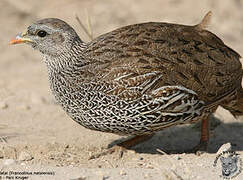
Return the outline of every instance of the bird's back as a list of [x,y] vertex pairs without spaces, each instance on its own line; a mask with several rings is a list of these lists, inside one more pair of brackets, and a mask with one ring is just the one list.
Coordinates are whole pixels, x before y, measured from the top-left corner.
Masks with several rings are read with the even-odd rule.
[[[240,60],[239,62],[240,55],[236,52],[224,44],[222,40],[212,33],[206,30],[198,28],[197,26],[188,26],[175,24],[148,22],[150,23],[137,24],[123,27],[103,35],[89,43],[84,53],[84,57],[90,61],[93,67],[87,66],[87,70],[98,79],[113,84],[117,84],[121,88],[113,91],[114,96],[122,91],[126,91],[127,87],[140,87],[144,88],[143,93],[148,94],[152,91],[164,86],[173,86],[177,85],[182,86],[194,91],[198,94],[199,98],[209,104],[218,101],[228,94],[241,87],[242,70]],[[134,98],[138,97],[142,94],[134,92]]]

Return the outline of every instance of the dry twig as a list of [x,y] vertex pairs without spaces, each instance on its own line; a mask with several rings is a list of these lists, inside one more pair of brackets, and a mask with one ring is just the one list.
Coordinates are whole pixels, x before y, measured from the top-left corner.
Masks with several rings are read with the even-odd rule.
[[77,14],[75,14],[75,17],[81,27],[90,39],[93,40],[93,34],[91,26],[91,22],[89,16],[88,17],[88,26],[89,30],[84,26]]

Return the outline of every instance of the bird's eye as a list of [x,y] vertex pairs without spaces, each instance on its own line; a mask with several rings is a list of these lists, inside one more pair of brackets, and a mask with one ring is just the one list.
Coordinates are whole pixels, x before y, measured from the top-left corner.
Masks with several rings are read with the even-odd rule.
[[48,34],[46,33],[48,32],[41,30],[37,32],[37,35],[40,37],[44,37]]

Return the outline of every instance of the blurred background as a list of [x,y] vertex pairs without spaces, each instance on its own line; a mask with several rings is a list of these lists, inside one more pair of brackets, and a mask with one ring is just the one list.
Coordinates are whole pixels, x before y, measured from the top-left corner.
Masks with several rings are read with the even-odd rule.
[[[79,142],[79,145],[83,147],[104,147],[113,140],[117,139],[118,136],[88,130],[71,121],[60,108],[54,103],[49,88],[47,75],[45,66],[41,59],[39,52],[33,50],[26,45],[8,46],[9,40],[15,37],[17,33],[24,31],[32,22],[44,18],[52,17],[59,18],[67,22],[75,29],[82,39],[86,42],[90,40],[81,27],[75,17],[76,14],[87,28],[90,20],[91,29],[95,37],[119,27],[131,24],[152,21],[158,21],[194,25],[200,22],[205,14],[210,10],[213,12],[212,21],[208,29],[217,35],[229,46],[238,52],[243,56],[243,0],[203,0],[199,1],[191,0],[51,0],[0,0],[0,121],[0,136],[6,137],[12,135],[18,136],[11,141],[12,143],[35,142],[51,142],[51,141],[75,143]],[[231,136],[221,138],[214,147],[214,152],[217,147],[226,141],[230,141],[238,137],[242,137],[242,129],[237,129],[238,125],[234,131],[229,127],[228,130],[222,129],[221,134],[228,131]],[[220,121],[237,122],[227,111],[220,109],[217,113]],[[192,143],[197,144],[199,132],[194,138],[189,133],[185,139],[194,139]],[[193,146],[188,142],[180,145],[185,147],[184,148]],[[157,146],[161,143],[161,138],[157,138]],[[182,141],[174,139],[176,144]],[[171,138],[168,138],[167,142],[171,142]],[[150,148],[151,144],[147,144],[147,148]],[[239,133],[233,136],[233,132]]]
[[[1,10],[0,14],[1,32],[2,35],[1,40],[7,41],[9,37],[22,30],[32,22],[42,18],[53,17],[62,19],[72,25],[78,32],[84,40],[88,41],[89,39],[85,35],[75,19],[75,15],[76,13],[86,26],[88,16],[91,21],[92,28],[95,36],[99,35],[119,27],[130,24],[151,21],[162,21],[187,24],[194,24],[199,22],[206,13],[210,10],[213,12],[213,16],[211,25],[209,29],[216,33],[227,42],[234,46],[235,49],[242,52],[242,47],[240,47],[239,43],[243,34],[243,0],[237,0],[225,1],[219,0],[205,0],[201,1],[187,0],[155,0],[151,1],[145,0],[73,0],[55,0],[51,1],[45,0],[40,1],[24,0],[1,0],[0,3]],[[0,45],[2,50],[4,45]]]

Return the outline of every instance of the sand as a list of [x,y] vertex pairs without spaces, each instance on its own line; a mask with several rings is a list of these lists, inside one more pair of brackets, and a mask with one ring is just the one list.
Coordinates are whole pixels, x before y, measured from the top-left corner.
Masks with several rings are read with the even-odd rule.
[[[213,164],[218,150],[223,144],[230,142],[233,150],[243,159],[243,118],[236,119],[226,110],[220,107],[212,118],[211,137],[209,147],[209,152],[198,156],[194,154],[188,154],[182,153],[187,149],[194,146],[198,143],[200,134],[200,124],[174,127],[157,133],[152,139],[127,151],[121,160],[116,153],[104,156],[97,159],[89,160],[90,156],[125,138],[112,134],[103,133],[89,130],[82,127],[70,119],[55,102],[50,92],[45,65],[41,60],[39,52],[34,51],[26,45],[8,46],[9,40],[22,31],[31,23],[36,20],[48,17],[56,17],[64,20],[74,27],[85,42],[91,41],[75,19],[76,13],[87,28],[89,19],[94,38],[104,33],[129,24],[152,21],[161,21],[193,25],[198,23],[210,9],[213,13],[212,21],[208,29],[222,38],[225,43],[243,55],[243,0],[224,1],[220,0],[206,0],[202,1],[188,0],[155,0],[151,1],[141,0],[81,0],[57,0],[53,1],[11,0],[0,0],[0,33],[0,118],[0,177],[7,179],[55,179],[59,180],[66,179],[93,180],[132,179],[220,179],[221,171],[220,165],[214,168]],[[243,179],[242,173],[234,179]]]

